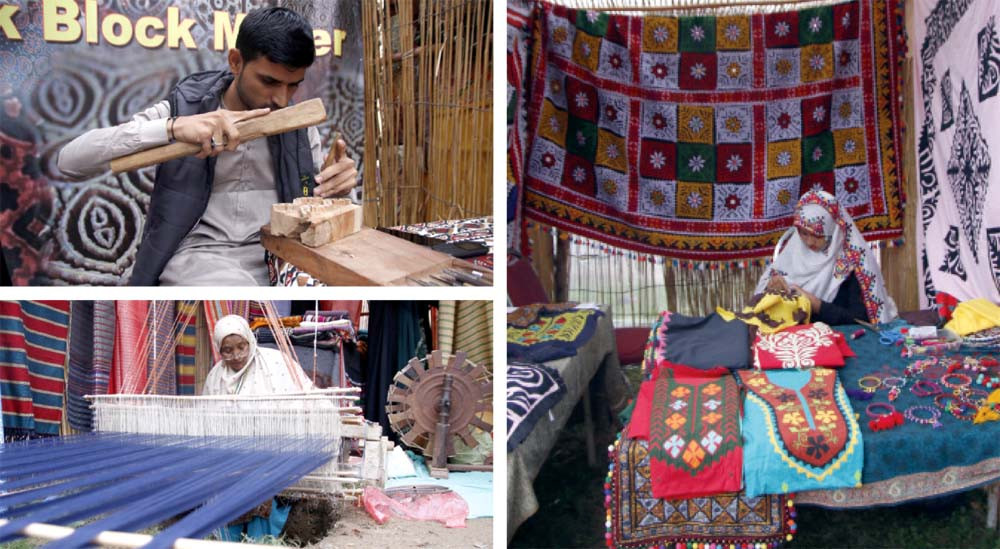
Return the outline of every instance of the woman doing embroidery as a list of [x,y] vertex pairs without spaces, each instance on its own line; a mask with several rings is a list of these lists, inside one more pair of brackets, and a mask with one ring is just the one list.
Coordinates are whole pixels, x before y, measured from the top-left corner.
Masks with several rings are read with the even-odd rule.
[[758,282],[755,293],[760,293],[768,290],[797,291],[810,300],[812,322],[821,321],[831,325],[849,324],[855,319],[865,319],[874,323],[888,322],[897,316],[896,304],[888,294],[878,265],[872,252],[849,215],[833,196],[824,191],[812,190],[802,196],[797,205],[793,225],[779,240],[777,257]]

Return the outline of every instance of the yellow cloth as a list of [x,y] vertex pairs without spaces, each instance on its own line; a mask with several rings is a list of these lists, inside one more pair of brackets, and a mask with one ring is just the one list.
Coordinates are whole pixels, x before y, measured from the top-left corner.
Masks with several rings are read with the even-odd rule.
[[716,311],[726,322],[736,318],[748,324],[758,326],[760,332],[766,334],[777,332],[795,325],[809,322],[811,307],[809,299],[802,295],[793,296],[789,294],[769,293],[762,294],[759,300],[746,307],[739,313],[731,312],[720,307],[716,307]]
[[1000,420],[1000,412],[998,412],[996,408],[999,403],[1000,405],[1000,388],[992,392],[987,399],[986,404],[979,408],[973,422],[975,424],[983,423],[989,421],[995,421]]
[[964,337],[970,334],[996,326],[1000,326],[1000,307],[984,298],[979,298],[963,302],[957,306],[952,314],[952,318],[944,327]]

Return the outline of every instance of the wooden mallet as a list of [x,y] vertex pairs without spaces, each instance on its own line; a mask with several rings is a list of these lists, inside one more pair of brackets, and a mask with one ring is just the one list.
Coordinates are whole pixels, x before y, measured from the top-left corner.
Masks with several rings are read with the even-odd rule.
[[[274,111],[262,116],[238,122],[235,125],[239,132],[241,141],[246,142],[263,137],[279,134],[319,124],[325,121],[327,117],[325,107],[321,99],[314,98],[295,105]],[[153,148],[113,159],[110,164],[114,174],[130,171],[176,159],[198,154],[202,149],[201,145],[188,143],[177,142]]]

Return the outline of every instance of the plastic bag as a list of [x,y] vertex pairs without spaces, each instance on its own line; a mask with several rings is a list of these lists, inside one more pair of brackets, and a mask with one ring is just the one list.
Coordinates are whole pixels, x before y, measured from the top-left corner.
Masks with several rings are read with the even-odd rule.
[[404,496],[397,499],[387,495],[380,489],[368,486],[364,490],[362,496],[362,502],[366,510],[373,519],[380,524],[384,524],[388,519],[392,515],[412,520],[432,520],[440,522],[450,528],[464,527],[466,518],[469,512],[468,504],[461,496],[454,492],[413,496]]

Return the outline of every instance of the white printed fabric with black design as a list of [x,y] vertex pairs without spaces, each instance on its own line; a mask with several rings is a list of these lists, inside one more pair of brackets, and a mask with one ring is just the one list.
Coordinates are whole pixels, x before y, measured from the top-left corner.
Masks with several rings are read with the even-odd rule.
[[1000,151],[1000,3],[989,0],[919,0],[914,3],[914,36],[919,62],[915,82],[917,145],[921,222],[918,232],[918,249],[922,288],[921,305],[928,307],[937,291],[944,291],[961,300],[983,297],[1000,302],[1000,165],[995,165],[991,157]]

